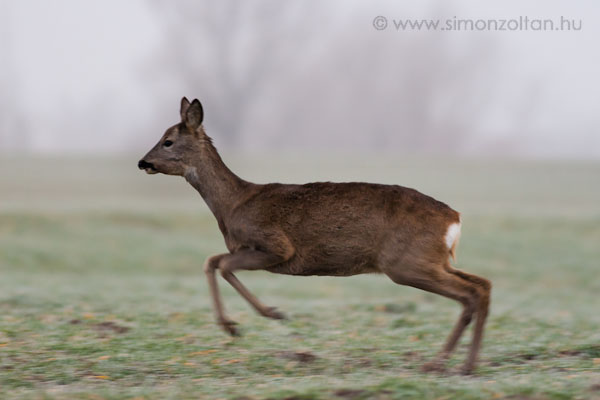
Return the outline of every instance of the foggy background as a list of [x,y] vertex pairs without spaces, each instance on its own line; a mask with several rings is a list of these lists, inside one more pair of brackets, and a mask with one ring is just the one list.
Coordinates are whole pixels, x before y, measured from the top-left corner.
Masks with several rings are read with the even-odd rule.
[[[180,97],[199,98],[205,107],[205,126],[218,147],[250,151],[355,152],[539,158],[600,158],[599,118],[600,90],[599,4],[591,1],[553,2],[510,1],[497,4],[454,1],[385,2],[381,1],[150,1],[0,0],[0,153],[88,154],[99,153],[144,153],[177,118]],[[426,32],[394,30],[392,18],[457,18],[541,18],[581,20],[581,31]],[[373,18],[379,15],[387,17],[391,26],[381,32],[373,28]]]

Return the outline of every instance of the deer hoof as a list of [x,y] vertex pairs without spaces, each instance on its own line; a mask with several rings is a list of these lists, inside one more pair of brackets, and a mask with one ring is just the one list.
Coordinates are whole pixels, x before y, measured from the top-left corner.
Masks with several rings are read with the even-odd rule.
[[280,320],[284,320],[288,318],[282,312],[278,311],[276,307],[267,307],[264,313],[263,314],[265,317]]
[[444,372],[446,369],[444,363],[439,361],[440,360],[433,360],[435,361],[428,362],[422,365],[421,370],[421,371],[426,373],[433,372]]
[[218,322],[218,323],[225,332],[235,337],[240,336],[239,330],[234,326],[238,324],[234,321],[230,320],[226,319],[228,320],[222,320]]
[[463,375],[473,375],[473,366],[471,365],[465,365],[460,369],[460,373]]

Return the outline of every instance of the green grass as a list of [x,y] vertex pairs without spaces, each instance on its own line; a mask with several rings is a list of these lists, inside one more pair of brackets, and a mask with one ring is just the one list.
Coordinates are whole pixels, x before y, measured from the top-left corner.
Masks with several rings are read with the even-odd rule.
[[238,274],[241,280],[267,304],[279,307],[291,319],[283,322],[260,318],[223,280],[219,281],[229,315],[241,325],[243,337],[231,339],[216,328],[202,267],[205,257],[225,250],[215,223],[198,196],[179,179],[136,174],[132,160],[0,160],[0,185],[0,398],[85,399],[253,398],[258,399],[390,399],[431,398],[449,399],[528,398],[543,399],[600,398],[600,274],[600,189],[593,179],[600,176],[600,166],[594,164],[443,161],[377,159],[370,162],[314,158],[309,168],[299,172],[300,160],[280,158],[275,169],[266,160],[239,160],[231,166],[252,180],[270,180],[355,179],[401,183],[419,188],[451,204],[463,213],[464,223],[458,267],[490,278],[494,285],[491,311],[477,375],[468,378],[457,374],[471,339],[467,333],[449,364],[449,374],[422,374],[418,368],[440,349],[461,308],[447,299],[395,284],[383,276],[361,276],[349,278],[290,277],[258,272]]

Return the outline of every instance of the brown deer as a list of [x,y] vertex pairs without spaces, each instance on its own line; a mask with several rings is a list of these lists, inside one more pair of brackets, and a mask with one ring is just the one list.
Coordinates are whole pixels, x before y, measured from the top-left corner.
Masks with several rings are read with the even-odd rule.
[[225,165],[203,128],[203,108],[197,98],[190,103],[184,96],[181,102],[181,122],[167,129],[161,139],[138,163],[138,167],[150,174],[159,173],[182,176],[199,192],[216,218],[229,252],[209,257],[204,264],[218,324],[231,335],[237,335],[236,323],[226,316],[217,285],[216,271],[240,293],[260,315],[275,319],[286,318],[276,308],[266,306],[245,287],[234,274],[237,270],[264,270],[274,273],[297,275],[349,276],[366,273],[383,273],[396,283],[410,286],[454,299],[462,304],[463,311],[445,345],[435,360],[424,365],[424,370],[441,370],[474,315],[476,320],[470,351],[463,368],[463,373],[471,373],[476,363],[489,306],[491,287],[489,280],[452,268],[450,257],[454,258],[460,234],[460,214],[445,204],[412,189],[399,186],[356,182],[346,183],[323,182],[304,184],[255,184],[239,178]]

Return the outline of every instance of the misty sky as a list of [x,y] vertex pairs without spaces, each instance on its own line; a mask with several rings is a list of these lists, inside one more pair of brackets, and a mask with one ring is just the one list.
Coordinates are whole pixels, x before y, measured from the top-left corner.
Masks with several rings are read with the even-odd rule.
[[[37,0],[0,0],[0,54],[2,58],[0,76],[10,90],[4,90],[0,95],[24,115],[30,134],[28,150],[36,152],[127,152],[148,148],[149,142],[137,143],[149,126],[141,121],[151,121],[158,112],[157,108],[169,104],[168,115],[177,118],[177,105],[180,96],[203,97],[175,80],[163,99],[152,81],[164,74],[163,85],[174,72],[160,66],[160,48],[169,45],[163,41],[164,28],[159,10],[140,0],[117,1]],[[486,46],[494,46],[494,57],[486,79],[494,84],[485,96],[502,100],[488,111],[466,151],[476,154],[492,150],[507,141],[519,140],[520,145],[514,155],[552,157],[600,157],[600,124],[598,108],[600,104],[600,47],[597,43],[600,33],[600,4],[592,1],[556,2],[513,1],[500,3],[450,2],[367,2],[319,1],[319,21],[330,21],[331,26],[325,27],[307,20],[304,25],[329,36],[333,25],[341,38],[367,38],[376,44],[378,40],[389,45],[427,34],[420,32],[375,31],[371,23],[377,14],[392,18],[426,18],[435,15],[464,18],[513,18],[524,15],[534,18],[581,19],[583,28],[575,32],[458,32],[437,34],[452,36],[443,40],[459,53],[477,42],[483,57],[487,57]],[[254,149],[268,149],[273,143],[274,132],[251,142]],[[280,130],[283,123],[276,121],[270,127],[250,119],[247,129]],[[278,138],[276,145],[293,149],[299,140],[283,136]],[[328,145],[327,136],[334,130],[328,125],[326,131],[311,133]],[[147,137],[157,138],[167,125],[161,125]],[[347,107],[335,118],[351,117],[352,108]],[[332,47],[330,51],[318,53],[334,60],[337,51]],[[360,149],[363,143],[357,139],[348,146]],[[316,106],[306,118],[313,118],[320,108]],[[16,138],[7,132],[0,132],[0,137]],[[190,52],[202,53],[203,48],[189,48]],[[356,58],[360,60],[363,49],[357,48]],[[245,29],[257,29],[256,25],[249,23]],[[313,124],[310,131],[318,131],[318,124]],[[281,46],[291,46],[295,44],[282,41]],[[523,122],[507,125],[506,120]],[[521,111],[526,117],[514,117]],[[96,115],[94,109],[103,110]]]

